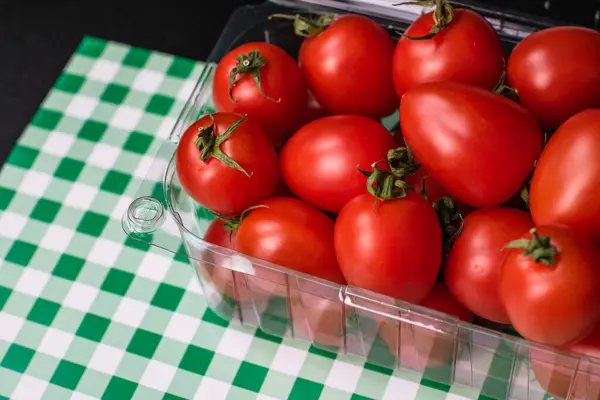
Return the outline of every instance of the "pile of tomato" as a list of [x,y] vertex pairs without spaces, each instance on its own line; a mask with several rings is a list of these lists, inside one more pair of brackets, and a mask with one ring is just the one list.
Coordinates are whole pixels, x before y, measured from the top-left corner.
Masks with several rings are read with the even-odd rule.
[[[230,51],[216,67],[213,85],[214,114],[204,116],[188,128],[177,147],[176,163],[179,180],[191,198],[217,215],[204,240],[339,284],[348,284],[454,315],[469,322],[476,318],[513,326],[522,337],[539,343],[596,355],[586,343],[600,340],[600,38],[600,33],[583,27],[565,26],[543,29],[525,37],[508,55],[495,29],[477,12],[438,1],[434,10],[418,18],[396,42],[382,26],[363,15],[271,16],[293,20],[296,33],[304,37],[297,59],[275,45],[264,42],[247,43]],[[399,109],[399,129],[390,133],[379,121]]]

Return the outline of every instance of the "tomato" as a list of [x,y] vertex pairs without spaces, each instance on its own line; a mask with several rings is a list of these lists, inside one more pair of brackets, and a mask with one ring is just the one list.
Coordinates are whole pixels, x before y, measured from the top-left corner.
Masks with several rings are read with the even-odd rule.
[[600,321],[600,250],[591,239],[565,227],[559,226],[538,226],[534,232],[525,234],[518,243],[511,242],[511,246],[523,246],[527,249],[513,248],[506,253],[501,272],[499,287],[499,295],[513,326],[518,333],[527,339],[554,346],[562,346],[584,338],[589,334]]
[[[415,40],[404,36],[399,40],[395,50],[393,62],[393,73],[394,83],[397,94],[401,98],[406,91],[422,83],[442,81],[455,81],[492,90],[500,80],[504,67],[505,52],[498,35],[492,26],[480,15],[473,11],[464,9],[455,9],[453,19],[433,37],[425,40]],[[427,36],[435,25],[434,11],[420,16],[403,34],[413,37]]]
[[539,125],[529,113],[511,100],[483,89],[454,82],[423,83],[404,94],[400,107],[400,117],[403,135],[414,156],[435,181],[448,191],[451,197],[476,207],[494,206],[503,203],[519,190],[530,173],[543,145],[543,137]]
[[383,201],[378,201],[374,210],[374,198],[369,192],[353,198],[342,210],[335,223],[335,247],[340,267],[349,284],[399,299],[415,303],[421,302],[432,289],[439,271],[442,255],[442,233],[438,217],[431,204],[420,195],[408,190],[406,197]]
[[303,200],[319,208],[329,212],[338,213],[346,203],[359,194],[366,192],[366,179],[356,167],[369,168],[373,163],[387,159],[387,151],[394,148],[393,136],[379,123],[364,116],[344,115],[326,117],[315,121],[303,127],[292,136],[283,147],[280,157],[281,174],[290,189]]
[[580,112],[566,121],[550,138],[539,159],[533,174],[530,189],[530,209],[536,225],[551,224],[565,225],[582,232],[600,241],[600,157],[600,109],[590,109]]
[[[386,322],[379,324],[379,335],[386,344],[391,352],[399,357],[400,365],[405,368],[421,371],[427,368],[439,367],[451,361],[454,354],[456,328],[447,323],[429,317],[410,314],[410,322],[398,322],[392,323]],[[461,305],[448,290],[442,281],[438,281],[430,292],[420,305],[436,311],[442,312],[465,322],[472,322],[474,317],[472,313]]]
[[[252,42],[240,46],[229,52],[219,63],[214,73],[213,90],[213,101],[217,111],[246,114],[258,124],[269,137],[273,144],[277,145],[284,140],[298,128],[304,120],[308,99],[306,81],[294,58],[280,48],[272,44],[261,42]],[[236,80],[234,84],[230,86],[230,77],[233,71],[237,71]]]
[[510,55],[507,65],[507,73],[508,83],[518,91],[520,103],[534,115],[546,131],[553,131],[573,115],[588,108],[600,106],[600,33],[589,28],[570,26],[560,26],[541,30],[526,37],[519,42]]
[[314,207],[294,198],[278,197],[272,197],[260,203],[263,207],[256,208],[250,211],[239,226],[236,238],[236,250],[244,254],[274,263],[287,268],[342,284],[346,283],[337,263],[333,240],[334,224],[331,219]]
[[498,288],[502,263],[504,255],[503,248],[509,242],[519,238],[534,226],[530,216],[526,212],[506,207],[492,207],[475,210],[465,218],[462,232],[455,240],[444,267],[444,278],[449,290],[460,303],[479,316],[488,320],[508,325],[510,321],[498,294]]
[[201,118],[190,126],[181,137],[176,153],[176,168],[179,180],[183,188],[191,198],[214,213],[224,216],[233,216],[241,214],[244,210],[258,203],[268,197],[276,190],[280,180],[278,157],[267,137],[258,126],[249,119],[235,113],[215,113]]
[[391,115],[398,106],[398,99],[393,88],[391,64],[394,50],[394,42],[384,28],[369,18],[358,15],[342,15],[313,37],[307,37],[302,43],[299,54],[299,64],[307,79],[309,87],[317,100],[326,109],[335,114],[356,114],[378,119]]

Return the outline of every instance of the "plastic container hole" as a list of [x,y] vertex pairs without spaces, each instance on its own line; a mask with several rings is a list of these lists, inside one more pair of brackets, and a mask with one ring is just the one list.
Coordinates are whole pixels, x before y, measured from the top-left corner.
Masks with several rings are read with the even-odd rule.
[[140,233],[151,233],[161,226],[164,220],[164,209],[162,204],[157,200],[148,196],[135,199],[130,205],[128,209],[128,219],[131,230]]

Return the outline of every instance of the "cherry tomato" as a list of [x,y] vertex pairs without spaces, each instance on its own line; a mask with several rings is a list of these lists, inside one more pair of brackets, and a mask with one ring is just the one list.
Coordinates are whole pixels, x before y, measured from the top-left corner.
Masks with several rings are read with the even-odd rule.
[[282,150],[280,158],[281,173],[289,188],[303,200],[319,208],[337,214],[347,202],[357,195],[366,192],[366,179],[356,167],[368,168],[374,163],[386,159],[388,150],[394,149],[394,139],[380,123],[362,116],[346,115],[325,117],[304,126],[287,141]]
[[552,224],[565,225],[587,234],[600,243],[600,156],[600,109],[590,109],[580,112],[566,121],[550,138],[539,159],[533,174],[530,189],[530,209],[536,225]]
[[[481,87],[490,90],[499,82],[503,72],[505,53],[498,35],[494,29],[482,16],[471,10],[456,9],[450,22],[430,39],[418,40],[403,37],[399,40],[394,53],[393,68],[394,83],[397,94],[401,98],[406,91],[422,83],[441,81],[453,81]],[[434,12],[430,12],[421,16],[405,31],[405,35],[419,37],[428,35],[435,25]]]
[[454,82],[424,83],[412,89],[403,96],[400,108],[400,119],[404,138],[414,155],[433,179],[449,192],[451,197],[476,207],[494,206],[503,203],[519,190],[530,173],[543,145],[543,137],[539,125],[529,113],[511,100],[483,89]]
[[391,64],[394,50],[394,41],[382,27],[374,21],[366,17],[358,15],[342,15],[314,37],[307,37],[302,44],[299,53],[299,64],[307,79],[310,89],[319,103],[333,114],[355,114],[377,119],[391,115],[398,106],[398,99],[393,88]]
[[409,191],[404,198],[377,202],[375,210],[375,198],[369,193],[357,196],[344,207],[338,216],[335,226],[335,247],[340,267],[349,284],[399,299],[415,303],[421,302],[432,289],[439,271],[442,255],[442,234],[438,217],[431,204],[420,195]]
[[499,284],[499,295],[509,318],[516,331],[527,339],[554,346],[562,346],[582,339],[589,334],[600,321],[600,250],[591,239],[565,227],[559,226],[538,226],[534,232],[525,234],[519,242],[511,242],[512,246],[525,247],[509,249],[504,259]]
[[[428,317],[410,314],[411,322],[384,322],[379,325],[379,335],[387,345],[390,351],[397,356],[402,367],[420,371],[429,368],[439,367],[451,361],[454,354],[456,328],[450,326],[449,322],[444,322]],[[427,308],[447,314],[462,321],[473,322],[473,314],[459,303],[448,290],[442,281],[438,281],[430,292],[420,305]]]
[[498,294],[498,288],[502,263],[504,255],[503,248],[509,242],[519,238],[534,226],[530,216],[526,212],[506,207],[493,207],[475,210],[465,218],[462,232],[456,239],[445,263],[444,276],[447,287],[459,302],[480,317],[503,324],[511,323]]
[[280,179],[277,153],[266,136],[259,127],[249,119],[235,113],[217,113],[203,117],[190,126],[184,133],[178,145],[176,156],[176,170],[183,189],[197,202],[211,211],[224,216],[233,216],[241,214],[244,210],[258,203],[271,195],[276,189]]
[[337,283],[344,284],[345,282],[337,262],[333,240],[334,224],[332,220],[317,209],[297,199],[282,197],[273,197],[259,203],[263,206],[250,211],[240,224],[236,238],[236,250],[244,254],[264,260],[307,274],[319,277]]
[[[240,46],[229,52],[219,63],[214,73],[213,90],[213,101],[217,111],[230,112],[246,114],[258,124],[269,137],[272,143],[276,145],[283,141],[297,129],[304,120],[308,99],[306,82],[302,73],[293,57],[280,48],[272,44],[261,42],[252,42]],[[231,83],[231,76],[236,72],[235,81]]]
[[520,103],[534,115],[545,130],[552,131],[557,128],[571,116],[588,108],[600,106],[600,33],[589,28],[569,26],[560,26],[541,30],[530,35],[519,42],[510,55],[507,65],[508,83],[518,91]]

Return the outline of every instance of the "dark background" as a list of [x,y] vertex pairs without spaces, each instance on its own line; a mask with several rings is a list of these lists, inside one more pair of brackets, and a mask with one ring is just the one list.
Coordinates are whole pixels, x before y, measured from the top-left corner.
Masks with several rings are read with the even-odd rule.
[[[199,60],[206,59],[229,16],[235,8],[243,4],[257,4],[265,0],[193,0],[189,2],[178,0],[163,0],[160,7],[152,7],[149,1],[142,2],[123,0],[78,1],[74,0],[0,0],[0,166],[4,161],[13,144],[25,127],[84,35],[90,35]],[[564,21],[594,26],[596,10],[600,8],[600,0],[488,0],[487,2],[544,16],[557,17]]]

